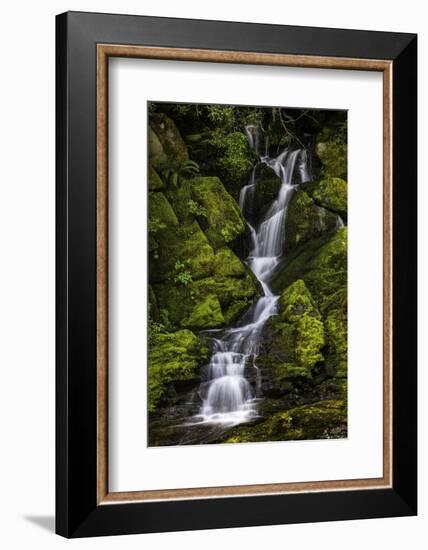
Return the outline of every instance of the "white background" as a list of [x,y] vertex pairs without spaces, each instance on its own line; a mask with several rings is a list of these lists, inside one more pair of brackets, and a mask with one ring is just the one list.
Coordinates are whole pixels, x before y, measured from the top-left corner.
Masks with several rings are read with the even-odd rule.
[[[383,319],[382,266],[383,210],[382,205],[383,83],[382,74],[377,72],[347,71],[275,67],[252,67],[223,64],[126,59],[115,59],[110,62],[109,163],[109,237],[110,328],[109,333],[109,447],[110,491],[123,491],[365,478],[382,477],[382,323]],[[349,408],[348,439],[242,445],[231,444],[146,448],[147,355],[143,312],[147,310],[147,287],[140,282],[147,280],[146,203],[147,145],[146,140],[147,100],[222,103],[348,109],[349,257],[349,346],[348,354]]]
[[[426,83],[426,62],[428,21],[421,0],[409,0],[405,3],[388,0],[355,2],[306,0],[303,4],[273,0],[258,2],[219,0],[214,2],[159,0],[154,3],[125,0],[119,2],[110,0],[79,2],[75,0],[40,2],[9,2],[3,6],[0,22],[0,39],[2,43],[0,122],[1,149],[0,173],[0,245],[1,249],[0,322],[0,363],[2,370],[0,393],[1,450],[0,459],[0,543],[5,549],[70,547],[77,548],[112,548],[191,549],[245,546],[248,550],[266,547],[343,550],[383,547],[393,550],[426,548],[428,486],[425,471],[420,472],[420,515],[416,518],[408,518],[240,529],[67,541],[53,535],[54,487],[54,132],[54,14],[70,9],[288,24],[370,29],[420,33],[420,86]],[[426,247],[426,224],[421,215],[427,211],[427,195],[422,185],[426,177],[424,155],[426,131],[426,109],[421,100],[419,113],[420,129],[420,228],[422,232],[419,247],[421,254]],[[426,406],[422,397],[428,390],[426,373],[421,368],[419,383],[421,420],[419,425],[420,441],[420,465],[426,460]],[[420,365],[426,363],[425,325],[426,293],[420,288]],[[427,277],[424,254],[420,262],[420,281]]]

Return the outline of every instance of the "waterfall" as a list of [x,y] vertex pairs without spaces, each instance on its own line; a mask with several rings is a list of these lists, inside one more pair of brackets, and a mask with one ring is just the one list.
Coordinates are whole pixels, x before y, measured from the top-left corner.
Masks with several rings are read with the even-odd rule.
[[[247,211],[250,210],[257,184],[256,167],[252,171],[248,184],[241,188],[239,205],[250,231],[250,252],[246,262],[260,283],[264,295],[253,304],[237,326],[226,330],[222,338],[213,340],[213,350],[208,369],[208,380],[201,385],[201,395],[204,401],[194,421],[230,425],[243,423],[257,417],[257,399],[260,395],[260,380],[257,365],[257,357],[263,327],[269,318],[276,314],[279,296],[274,295],[269,285],[271,277],[283,254],[285,235],[285,222],[288,205],[297,183],[310,180],[306,152],[302,149],[292,150],[286,149],[274,158],[268,158],[268,142],[258,126],[250,125],[246,129],[249,144],[259,156],[260,162],[269,165],[281,179],[281,185],[277,196],[268,209],[262,221],[254,228],[247,219]],[[256,393],[245,376],[245,368],[254,368],[256,376]]]

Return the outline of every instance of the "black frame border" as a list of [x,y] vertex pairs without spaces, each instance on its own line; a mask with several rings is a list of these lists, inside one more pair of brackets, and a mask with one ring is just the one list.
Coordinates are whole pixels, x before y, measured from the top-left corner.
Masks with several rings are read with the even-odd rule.
[[[56,533],[66,537],[76,537],[282,524],[415,515],[417,511],[417,202],[417,37],[413,34],[301,27],[75,12],[67,12],[56,17],[56,327]],[[97,505],[96,275],[96,47],[98,43],[154,46],[385,60],[393,62],[393,238],[393,483],[391,489],[369,489],[153,502]]]

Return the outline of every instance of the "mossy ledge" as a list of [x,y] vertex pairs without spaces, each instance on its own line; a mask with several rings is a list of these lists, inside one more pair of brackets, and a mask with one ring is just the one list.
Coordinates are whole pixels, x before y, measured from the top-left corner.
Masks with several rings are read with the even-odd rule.
[[307,440],[347,438],[347,407],[345,402],[341,400],[326,400],[320,402],[293,408],[284,412],[280,412],[273,415],[267,420],[255,426],[234,429],[225,443],[238,443],[272,441]]
[[199,370],[209,357],[209,349],[204,340],[199,337],[189,330],[182,330],[172,333],[158,334],[149,344],[148,392],[148,412],[153,412],[162,401],[166,395],[168,388],[174,391],[174,384],[179,384],[185,382],[195,385],[200,381]]

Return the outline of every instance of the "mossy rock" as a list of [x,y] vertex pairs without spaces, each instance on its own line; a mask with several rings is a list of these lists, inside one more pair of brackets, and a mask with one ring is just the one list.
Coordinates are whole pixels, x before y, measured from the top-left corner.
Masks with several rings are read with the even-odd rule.
[[328,177],[308,185],[306,190],[317,204],[325,208],[338,214],[346,220],[347,218],[347,198],[348,190],[346,181],[337,177]]
[[316,136],[315,151],[321,163],[320,174],[322,178],[333,177],[337,177],[347,181],[347,151],[346,136],[342,135],[342,129],[335,127],[324,127],[322,131]]
[[294,325],[295,333],[295,341],[294,350],[296,363],[309,374],[315,365],[323,361],[323,357],[321,350],[325,344],[324,331],[324,327],[320,313],[310,292],[302,279],[296,281],[283,292],[280,299],[281,317],[284,321]]
[[163,283],[154,285],[154,289],[159,307],[167,310],[171,323],[176,327],[190,327],[196,329],[216,328],[228,325],[246,311],[255,298],[262,294],[260,286],[249,269],[230,249],[224,247],[216,251],[213,261],[213,276],[187,281],[185,285],[171,279]]
[[323,349],[325,345],[325,330],[321,315],[311,294],[307,288],[303,280],[297,280],[282,293],[279,303],[279,315],[272,318],[266,323],[263,333],[263,344],[256,361],[257,365],[261,370],[262,390],[267,397],[279,397],[294,390],[296,383],[300,385],[304,381],[312,381],[314,369],[324,364]]
[[163,192],[149,192],[149,219],[154,219],[166,227],[171,226],[178,226],[178,221],[174,211],[171,206],[171,205],[165,196]]
[[319,319],[321,318],[320,313],[312,296],[302,279],[299,279],[292,284],[283,291],[280,298],[280,316],[283,321],[291,323],[298,321],[303,315],[307,315]]
[[[197,279],[213,275],[214,269],[214,252],[205,235],[196,221],[189,224],[161,229],[156,234],[156,239],[159,245],[158,250],[158,257],[149,261],[150,279],[153,282],[173,281],[180,273],[180,271],[186,271],[192,279]],[[177,265],[184,266],[177,270]]]
[[217,278],[216,276],[196,281],[194,287],[196,290],[197,295],[211,294],[215,294],[218,298],[221,305],[226,325],[228,325],[246,311],[256,297],[260,295],[260,291],[249,272],[243,277],[238,278],[230,277]]
[[192,309],[188,317],[187,317],[181,321],[181,326],[189,328],[202,329],[209,329],[223,326],[225,322],[219,300],[217,296],[213,294],[209,294],[201,300],[198,300]]
[[245,276],[248,272],[248,268],[229,247],[223,247],[215,251],[214,267],[215,265],[215,274],[217,278],[230,277],[235,277],[240,278]]
[[207,213],[205,219],[201,220],[201,224],[207,236],[215,247],[221,247],[226,244],[231,243],[240,235],[245,234],[245,224],[238,205],[231,195],[228,193],[219,178],[215,177],[196,177],[191,180],[191,186],[192,198],[205,208]]
[[149,127],[148,142],[149,161],[152,166],[157,168],[163,166],[167,162],[168,158],[164,150],[161,142],[156,134],[151,127]]
[[327,238],[318,238],[310,242],[302,249],[297,250],[294,254],[289,255],[278,269],[270,284],[274,292],[279,293],[297,279],[303,279],[321,311],[331,296],[340,289],[346,288],[347,284],[347,227],[337,230],[333,235]]
[[182,330],[172,333],[159,334],[149,346],[148,381],[148,410],[152,413],[165,397],[169,386],[175,383],[188,382],[199,383],[199,369],[209,358],[209,350],[205,342],[189,330]]
[[189,224],[197,218],[190,212],[189,206],[189,202],[192,198],[191,187],[191,180],[185,180],[181,179],[179,185],[175,186],[170,185],[164,192],[170,203],[180,223]]
[[325,400],[313,404],[296,407],[273,415],[267,420],[253,427],[236,427],[226,442],[229,443],[300,440],[333,439],[347,438],[347,409],[346,402],[341,400]]
[[[152,130],[156,135],[166,157],[173,160],[177,164],[181,164],[189,159],[187,148],[173,120],[163,113],[156,113],[150,115],[150,126]],[[153,161],[152,157],[149,158]]]
[[347,339],[347,288],[342,288],[330,297],[325,304],[324,309],[327,348],[325,353],[327,370],[329,375],[339,378],[346,379],[347,375],[347,354],[348,350]]
[[293,195],[289,203],[285,225],[285,251],[289,252],[294,249],[321,235],[330,233],[336,228],[337,220],[336,216],[329,211],[315,204],[306,192],[302,190],[297,190]]
[[157,191],[165,188],[165,184],[158,174],[157,172],[152,165],[149,165],[148,178],[149,186],[149,190],[152,191]]

